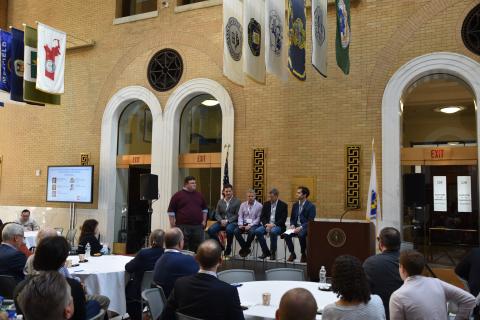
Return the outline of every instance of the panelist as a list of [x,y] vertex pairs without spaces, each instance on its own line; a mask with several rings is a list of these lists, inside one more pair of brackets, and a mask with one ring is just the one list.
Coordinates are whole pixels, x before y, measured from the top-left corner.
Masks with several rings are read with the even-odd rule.
[[[255,231],[257,239],[262,249],[262,255],[258,258],[263,259],[270,256],[270,260],[276,260],[277,241],[277,237],[287,229],[285,225],[288,213],[288,205],[279,199],[279,192],[276,188],[272,188],[269,192],[269,201],[265,202],[263,206],[260,220],[261,224]],[[270,249],[269,251],[264,235],[269,233],[270,237]]]
[[21,225],[24,229],[24,231],[36,231],[40,229],[40,228],[39,224],[34,220],[36,219],[31,218],[31,214],[29,210],[28,209],[24,209],[21,213],[20,217],[14,221],[17,223]]
[[226,230],[227,238],[227,245],[223,255],[228,256],[231,254],[231,248],[233,240],[234,232],[238,225],[238,214],[241,203],[239,199],[234,196],[233,189],[232,185],[226,183],[223,188],[223,192],[224,197],[218,201],[216,208],[215,215],[215,220],[218,221],[208,229],[208,233],[211,239],[217,240],[222,247],[218,237],[218,232],[222,230]]
[[284,237],[290,253],[290,255],[287,261],[291,262],[296,259],[292,237],[298,237],[299,239],[301,250],[301,262],[303,263],[307,261],[306,250],[307,228],[308,222],[314,220],[316,215],[316,208],[314,204],[307,199],[310,194],[309,188],[302,186],[297,188],[296,196],[298,201],[292,207],[290,222],[290,231],[281,235]]
[[[240,256],[245,257],[251,252],[250,247],[254,239],[255,235],[255,230],[258,226],[260,222],[260,218],[263,205],[257,201],[255,192],[252,188],[247,191],[247,201],[243,202],[240,207],[239,212],[238,222],[238,226],[235,230],[234,234],[242,249],[239,252]],[[247,233],[248,235],[246,241],[242,238],[242,233]]]

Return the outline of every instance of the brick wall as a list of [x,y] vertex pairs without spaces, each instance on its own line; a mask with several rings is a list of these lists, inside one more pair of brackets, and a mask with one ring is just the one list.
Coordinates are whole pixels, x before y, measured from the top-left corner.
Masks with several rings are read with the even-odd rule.
[[[168,8],[159,9],[159,17],[113,26],[116,1],[50,1],[16,0],[9,3],[8,22],[19,28],[23,22],[33,26],[35,20],[42,21],[81,38],[94,39],[97,44],[93,49],[82,49],[69,52],[67,56],[66,85],[61,107],[8,106],[0,112],[0,154],[4,158],[0,183],[0,205],[27,205],[44,206],[45,176],[36,177],[34,173],[37,168],[44,170],[51,164],[78,164],[82,152],[91,153],[91,163],[98,165],[101,120],[106,103],[117,90],[130,85],[141,85],[151,89],[146,78],[146,69],[150,58],[156,51],[166,47],[174,48],[182,55],[185,66],[182,82],[199,77],[210,78],[222,84],[230,94],[235,108],[235,186],[241,198],[252,181],[252,148],[267,147],[267,185],[279,188],[282,196],[290,200],[290,182],[294,176],[317,176],[317,203],[319,215],[323,217],[335,217],[343,211],[344,197],[344,145],[349,144],[363,145],[362,174],[362,190],[364,195],[368,186],[370,166],[370,142],[375,137],[378,169],[381,173],[381,102],[384,89],[389,79],[398,68],[415,57],[437,51],[456,52],[480,60],[463,46],[460,35],[461,24],[468,11],[479,1],[465,0],[361,0],[352,7],[351,74],[344,76],[335,64],[335,22],[334,7],[329,6],[328,19],[328,78],[324,79],[307,63],[307,82],[300,82],[292,78],[285,84],[268,75],[266,85],[260,85],[248,80],[243,88],[228,81],[222,74],[222,7],[218,6],[174,14],[173,0]],[[154,92],[163,107],[172,91],[164,93]],[[307,44],[307,62],[310,58],[311,43]],[[363,211],[350,217],[363,218]],[[310,38],[310,25],[306,30]],[[97,206],[97,194],[93,206]]]

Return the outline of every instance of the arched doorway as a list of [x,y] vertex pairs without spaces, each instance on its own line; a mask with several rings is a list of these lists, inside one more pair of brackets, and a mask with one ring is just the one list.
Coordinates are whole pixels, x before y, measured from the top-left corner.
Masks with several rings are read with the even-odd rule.
[[[427,125],[415,124],[416,119],[427,118],[434,119],[433,115],[442,116],[428,112],[437,112],[430,105],[427,112],[414,104],[416,99],[418,104],[421,99],[421,94],[416,93],[416,98],[414,91],[423,90],[427,87],[428,96],[432,96],[431,91],[433,86],[437,85],[450,86],[454,83],[459,83],[467,89],[470,93],[471,106],[466,111],[476,109],[480,95],[480,64],[465,56],[453,53],[433,53],[413,59],[398,70],[389,81],[385,90],[382,103],[382,175],[383,217],[382,226],[393,226],[403,231],[404,223],[404,202],[403,173],[408,173],[422,172],[422,168],[415,167],[415,163],[408,163],[409,157],[409,152],[423,152],[419,148],[433,142],[433,150],[444,150],[453,148],[448,143],[462,142],[458,129],[446,128],[437,121],[437,128],[431,128],[421,134],[418,129],[413,137],[415,130],[408,129],[409,123],[423,128]],[[468,163],[475,167],[474,174],[478,182],[478,149],[474,146],[474,163]],[[477,115],[471,114],[474,118],[473,125],[478,128],[480,119]],[[467,137],[462,147],[472,147],[466,145],[473,139]],[[413,165],[402,172],[402,160],[406,166]],[[479,134],[477,129],[474,134],[475,145]],[[428,181],[432,176],[432,172],[428,168]],[[478,188],[472,188],[477,193],[474,197],[478,199]],[[431,230],[424,229],[426,238]],[[478,241],[478,222],[476,226],[476,236]],[[414,99],[409,99],[409,94],[413,94]],[[405,108],[405,103],[410,103],[410,107]],[[466,176],[462,172],[456,176]],[[408,122],[402,121],[405,115]],[[434,176],[440,176],[435,170]],[[406,143],[409,150],[404,150]],[[439,107],[448,106],[442,103]],[[429,101],[434,104],[439,101]],[[409,148],[418,148],[413,151]],[[437,157],[437,151],[433,151]]]
[[125,199],[117,195],[116,183],[120,181],[117,178],[117,166],[119,146],[119,136],[118,138],[120,119],[121,115],[128,105],[136,106],[144,111],[146,105],[151,113],[152,128],[151,133],[151,172],[155,174],[159,174],[160,163],[161,159],[162,116],[162,112],[160,104],[154,94],[145,88],[140,86],[131,86],[122,89],[115,93],[109,101],[105,109],[102,120],[100,152],[99,202],[99,216],[96,217],[100,222],[101,233],[105,236],[105,241],[110,243],[118,241],[115,231],[120,224],[123,208],[125,203]]

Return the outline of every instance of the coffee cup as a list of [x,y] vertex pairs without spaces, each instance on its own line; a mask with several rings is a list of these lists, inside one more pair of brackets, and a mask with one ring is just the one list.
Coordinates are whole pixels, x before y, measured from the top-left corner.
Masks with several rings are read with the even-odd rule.
[[271,294],[267,292],[268,293],[263,293],[262,296],[262,303],[264,306],[268,306],[270,305],[271,295]]
[[84,262],[85,260],[85,254],[79,254],[79,262]]

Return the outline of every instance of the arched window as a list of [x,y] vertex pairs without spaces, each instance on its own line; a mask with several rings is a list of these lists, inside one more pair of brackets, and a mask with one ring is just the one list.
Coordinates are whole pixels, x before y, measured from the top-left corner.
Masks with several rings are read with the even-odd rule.
[[142,100],[137,100],[127,105],[121,115],[119,120],[118,133],[118,138],[117,155],[132,155],[151,154],[152,125],[152,118],[151,113],[147,105]]

